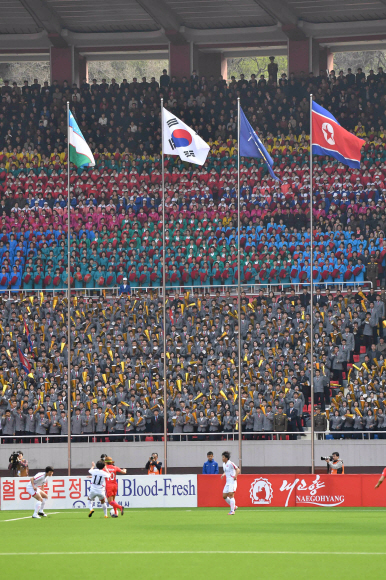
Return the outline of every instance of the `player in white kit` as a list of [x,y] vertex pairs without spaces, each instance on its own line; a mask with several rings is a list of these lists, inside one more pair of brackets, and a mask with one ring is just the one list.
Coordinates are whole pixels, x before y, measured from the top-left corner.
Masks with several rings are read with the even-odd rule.
[[30,479],[30,483],[27,484],[26,490],[36,501],[34,513],[31,518],[47,517],[47,514],[44,513],[44,509],[48,496],[43,489],[48,477],[52,476],[54,471],[52,466],[47,466],[44,472],[40,472]]
[[96,464],[92,461],[92,466],[89,472],[91,475],[91,484],[90,489],[88,495],[88,506],[90,510],[88,517],[91,517],[94,512],[93,504],[95,499],[99,499],[102,505],[104,512],[105,519],[107,516],[107,505],[105,491],[105,486],[106,480],[110,477],[110,473],[108,471],[104,470],[105,466],[105,461],[99,460]]
[[226,502],[230,507],[230,511],[228,515],[234,515],[237,508],[235,504],[235,500],[234,495],[236,491],[237,487],[237,477],[240,472],[239,468],[232,462],[230,460],[230,452],[226,451],[222,453],[223,467],[223,473],[220,478],[226,477],[226,482],[223,491],[223,497]]

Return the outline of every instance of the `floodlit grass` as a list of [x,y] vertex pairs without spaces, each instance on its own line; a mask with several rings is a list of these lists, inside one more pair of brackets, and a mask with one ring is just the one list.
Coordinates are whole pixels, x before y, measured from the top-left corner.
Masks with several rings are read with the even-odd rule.
[[348,579],[352,580],[377,577],[384,571],[386,559],[385,531],[386,525],[386,510],[381,508],[239,508],[234,516],[227,516],[228,508],[170,509],[126,509],[124,517],[104,519],[102,509],[97,509],[91,519],[87,517],[88,511],[81,509],[60,511],[48,510],[49,517],[33,520],[29,511],[0,511],[1,546],[0,551],[2,576],[8,580],[50,577],[56,580],[80,578],[93,578],[100,580],[103,576],[129,578],[216,580],[217,576],[232,579],[257,578],[261,580],[283,579],[288,580]]

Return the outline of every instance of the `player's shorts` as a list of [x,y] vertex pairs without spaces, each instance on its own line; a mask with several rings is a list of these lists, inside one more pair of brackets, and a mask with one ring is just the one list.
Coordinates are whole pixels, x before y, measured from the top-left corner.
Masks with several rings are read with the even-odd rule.
[[234,483],[226,483],[223,490],[223,493],[233,493],[236,491],[237,487],[237,482],[232,482]]
[[116,496],[118,491],[118,486],[116,485],[112,486],[106,486],[106,495],[107,499],[109,497]]
[[90,490],[89,495],[88,493],[88,498],[91,500],[97,499],[101,500],[105,500],[105,496],[104,492],[94,491]]
[[[31,496],[32,497],[37,493],[34,489],[32,485],[30,483],[26,485],[26,490]],[[42,489],[41,487],[37,487],[37,491],[39,492],[43,490]]]

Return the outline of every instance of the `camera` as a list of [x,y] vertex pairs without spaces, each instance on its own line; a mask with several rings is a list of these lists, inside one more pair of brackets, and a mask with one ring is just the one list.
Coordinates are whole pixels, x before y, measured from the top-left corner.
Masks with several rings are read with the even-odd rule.
[[17,470],[19,462],[19,452],[12,452],[12,453],[9,458],[10,469],[15,470]]
[[332,456],[328,456],[324,457],[322,455],[321,460],[328,461],[332,461],[333,459],[333,457]]

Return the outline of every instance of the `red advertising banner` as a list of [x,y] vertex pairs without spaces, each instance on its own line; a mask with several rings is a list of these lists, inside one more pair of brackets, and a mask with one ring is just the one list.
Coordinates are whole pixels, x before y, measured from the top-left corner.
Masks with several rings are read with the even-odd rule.
[[[310,506],[329,507],[386,506],[386,489],[373,489],[380,475],[340,475],[334,476],[326,474],[308,475],[297,474],[293,475],[251,475],[247,474],[238,476],[235,496],[237,505],[241,507],[265,506],[280,507]],[[224,505],[222,494],[226,479],[221,479],[219,475],[198,475],[198,507],[220,507]]]
[[375,485],[379,479],[380,475],[376,474],[367,474],[361,476],[362,506],[365,507],[386,507],[386,481],[378,489],[374,489]]

